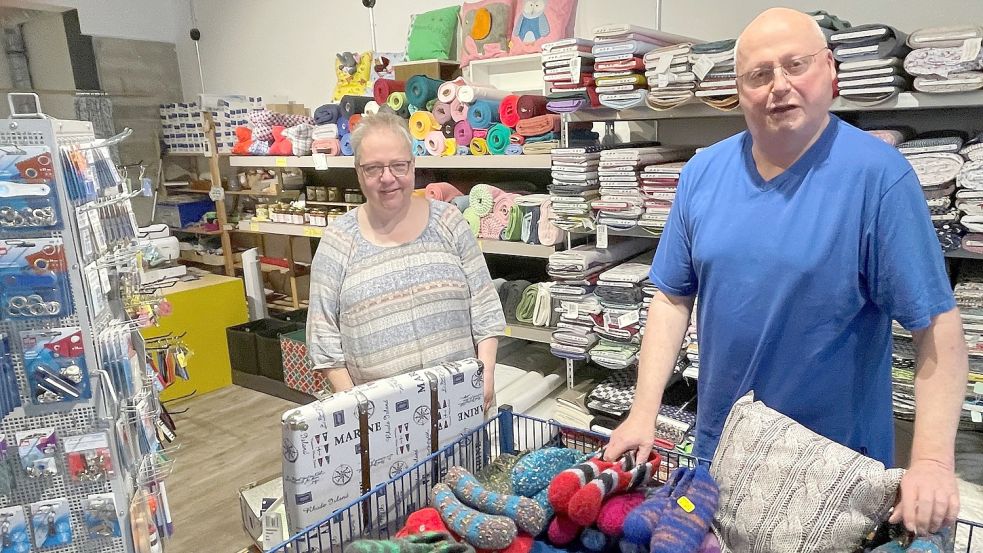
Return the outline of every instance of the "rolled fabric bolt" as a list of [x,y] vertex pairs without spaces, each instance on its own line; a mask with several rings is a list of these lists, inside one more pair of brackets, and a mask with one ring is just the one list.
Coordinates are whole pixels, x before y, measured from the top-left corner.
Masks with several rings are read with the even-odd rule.
[[435,98],[430,100],[426,103],[425,108],[428,111],[432,112],[434,107],[436,104],[437,100]]
[[364,116],[361,114],[356,114],[349,118],[348,123],[349,131],[354,132]]
[[458,144],[457,149],[456,155],[463,156],[470,155],[470,149],[469,145],[462,145]]
[[473,103],[468,110],[468,121],[473,128],[487,128],[499,121],[499,112],[498,105],[484,100],[480,100]]
[[446,138],[456,138],[455,131],[455,123],[451,122],[447,122],[440,126],[441,133],[442,132]]
[[511,94],[510,92],[490,87],[482,87],[465,85],[458,88],[458,99],[466,103],[472,103],[481,100],[486,100],[496,104],[500,102],[507,96]]
[[480,218],[474,210],[470,206],[462,212],[464,218],[468,224],[473,236],[477,237],[480,231]]
[[315,153],[322,153],[331,156],[336,156],[340,155],[341,151],[340,143],[339,139],[325,139],[313,142],[312,144],[312,148]]
[[387,98],[394,92],[401,91],[405,91],[406,86],[406,82],[389,79],[377,79],[373,85],[373,95],[374,101],[380,104],[386,102]]
[[425,107],[427,102],[436,98],[438,88],[443,82],[423,75],[415,75],[406,81],[406,96],[409,103],[418,107]]
[[427,136],[425,141],[428,154],[435,156],[439,156],[443,154],[445,147],[445,143],[446,141],[443,135],[440,131],[431,131]]
[[344,95],[340,101],[340,105],[345,116],[349,118],[353,115],[363,113],[366,104],[374,99],[372,97],[366,96]]
[[422,108],[420,108],[412,104],[407,104],[405,108],[406,112],[408,113],[410,117],[417,112],[422,110]]
[[353,149],[351,143],[351,134],[346,134],[339,139],[340,151],[341,155],[346,156],[353,156]]
[[454,100],[451,104],[451,115],[452,119],[456,122],[463,121],[468,119],[469,106],[467,104],[463,103],[458,100]]
[[385,104],[385,99],[383,102],[379,102],[373,101],[366,104],[364,112],[365,115],[373,115],[379,112],[380,104]]
[[537,95],[520,95],[517,101],[517,111],[520,119],[527,119],[548,113],[547,106],[548,101],[545,97]]
[[342,113],[341,107],[337,104],[326,104],[317,108],[314,113],[315,124],[331,124],[336,123],[339,117],[341,117]]
[[456,155],[457,147],[456,140],[452,137],[445,137],[445,148],[441,155],[446,156],[452,156]]
[[459,121],[455,123],[455,139],[459,145],[470,144],[471,140],[473,137],[473,130],[469,123],[465,120],[463,121]]
[[437,121],[442,125],[452,121],[451,114],[451,108],[450,104],[441,102],[436,102],[433,109],[433,114]]
[[503,124],[497,123],[489,128],[486,140],[489,152],[494,155],[504,155],[508,146],[511,144],[510,138],[511,132],[509,128]]
[[523,152],[523,147],[519,144],[509,144],[504,153],[507,155],[521,155]]
[[489,155],[488,144],[484,138],[473,138],[470,143],[470,150],[472,155]]
[[442,102],[449,103],[456,99],[458,94],[458,90],[461,85],[465,84],[463,78],[459,78],[452,81],[447,81],[441,84],[438,88],[437,95],[437,99]]
[[440,129],[440,125],[430,111],[420,110],[411,115],[409,121],[409,129],[412,136],[417,139],[424,140],[430,132]]
[[485,139],[487,138],[488,130],[486,129],[473,129],[473,137],[476,138],[480,138]]
[[407,97],[405,92],[395,92],[390,94],[387,100],[387,104],[393,111],[398,112],[403,109],[404,109],[407,104]]
[[414,139],[413,144],[413,155],[419,157],[428,155],[427,147],[426,146],[426,142],[423,140]]
[[350,134],[349,120],[346,116],[339,119],[337,123],[339,138],[348,134]]
[[500,121],[509,127],[514,128],[519,120],[518,101],[520,96],[516,95],[509,95],[503,99],[499,106],[499,111]]

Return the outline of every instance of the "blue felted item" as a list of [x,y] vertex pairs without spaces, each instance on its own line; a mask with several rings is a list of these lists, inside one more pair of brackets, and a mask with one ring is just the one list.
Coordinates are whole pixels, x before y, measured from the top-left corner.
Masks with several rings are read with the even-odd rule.
[[470,150],[469,146],[464,146],[458,145],[456,155],[470,155]]
[[543,531],[548,521],[542,508],[532,499],[519,496],[501,494],[484,487],[472,474],[462,467],[451,467],[445,477],[445,481],[451,488],[455,496],[468,506],[484,513],[505,516],[515,521],[518,528],[533,536],[537,535]]
[[407,80],[405,91],[408,102],[413,105],[419,108],[425,108],[428,102],[436,98],[438,87],[444,82],[422,75],[414,75]]
[[580,536],[580,543],[587,551],[599,553],[605,550],[608,545],[608,537],[599,530],[597,528],[584,528]]
[[548,499],[548,487],[541,490],[531,498],[534,500],[541,506],[546,514],[546,519],[549,520],[556,514]]
[[482,513],[463,504],[446,484],[439,483],[433,486],[431,493],[431,505],[438,510],[443,521],[454,533],[462,537],[470,544],[478,548],[484,549],[497,550],[506,548],[514,541],[518,533],[515,522],[507,517]]
[[[677,485],[670,496],[670,504],[660,517],[658,526],[653,533],[650,545],[650,553],[675,553],[681,551],[696,551],[709,529],[719,502],[719,488],[705,465],[698,465],[695,469],[689,470],[689,476],[684,476]],[[688,510],[679,504],[678,500],[685,496],[694,508]]]
[[449,201],[463,213],[468,207],[470,202],[470,196],[465,194],[454,198]]
[[317,108],[314,113],[315,124],[319,125],[336,123],[342,115],[342,110],[340,105],[336,104],[326,104]]
[[672,492],[684,478],[691,478],[691,472],[682,466],[673,471],[665,485],[659,488],[640,505],[627,514],[623,527],[623,541],[640,546],[647,546],[650,542],[662,515],[672,501],[671,496]]
[[341,155],[346,156],[353,156],[353,148],[351,142],[351,134],[345,134],[339,139]]
[[429,155],[429,154],[426,148],[426,144],[424,140],[413,139],[413,145],[412,149],[413,151],[413,155],[418,157],[421,156],[425,156]]
[[559,549],[542,540],[534,540],[530,553],[566,553],[566,551],[562,549]]
[[339,138],[344,136],[350,134],[349,118],[341,116],[337,121],[337,126]]
[[518,495],[526,497],[532,497],[548,487],[551,480],[562,471],[577,464],[588,456],[572,449],[564,448],[547,447],[532,452],[520,459],[512,469],[513,491]]

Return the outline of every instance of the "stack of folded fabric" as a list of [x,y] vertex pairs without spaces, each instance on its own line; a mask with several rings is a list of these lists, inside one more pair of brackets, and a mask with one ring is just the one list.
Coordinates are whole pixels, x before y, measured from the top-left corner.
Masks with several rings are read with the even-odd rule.
[[980,223],[983,215],[983,132],[964,143],[960,153],[966,160],[957,176],[956,183],[955,205],[960,210],[962,223],[961,228],[969,231],[961,239],[961,248],[972,253],[983,254],[983,227]]
[[572,388],[565,388],[555,399],[556,406],[553,411],[553,418],[560,423],[575,428],[586,429],[590,427],[593,416],[586,406],[589,392],[596,387],[596,382],[591,379],[578,379],[576,386]]
[[572,38],[544,44],[541,50],[541,58],[543,66],[544,80],[547,84],[548,110],[554,113],[570,113],[585,107],[598,107],[599,103],[593,77],[594,56],[591,51],[593,41],[577,38]]
[[633,404],[637,380],[637,368],[633,367],[626,370],[613,372],[594,388],[588,396],[587,406],[589,410],[611,418],[616,422],[625,419]]
[[827,37],[834,32],[841,31],[850,27],[850,22],[841,19],[837,16],[821,10],[811,12],[807,12],[817,23]]
[[646,100],[647,105],[653,109],[664,110],[683,104],[693,98],[696,85],[696,76],[692,69],[690,58],[693,43],[685,42],[656,49],[649,52],[644,56],[645,72],[649,90]]
[[901,92],[910,88],[908,79],[900,70],[903,58],[908,54],[909,49],[906,43],[906,35],[887,25],[881,24],[866,24],[845,29],[829,34],[829,43],[833,50],[834,59],[839,63],[838,84],[839,94],[845,99],[867,104],[877,104],[895,97]]
[[646,98],[648,85],[645,73],[646,65],[643,56],[653,50],[674,44],[686,42],[687,38],[633,25],[622,24],[598,27],[593,30],[594,41],[592,52],[595,57],[593,74],[599,101],[602,105],[615,109],[625,109],[641,105]]
[[894,147],[898,146],[902,143],[910,139],[913,133],[910,129],[904,128],[885,128],[881,129],[875,129],[867,130],[866,132],[888,144]]
[[980,47],[983,36],[983,27],[976,25],[926,28],[916,31],[907,38],[907,45],[913,49],[904,59],[904,70],[914,77],[914,87],[917,91],[931,93],[963,92],[983,88],[983,52]]
[[[542,244],[542,235],[563,232],[543,216],[543,205],[551,200],[548,194],[529,194],[517,196],[511,213],[509,224],[506,230],[506,240],[521,241],[528,244]],[[514,227],[518,226],[518,239],[514,240],[516,233]]]
[[602,307],[602,321],[593,328],[599,339],[599,343],[590,350],[590,358],[596,364],[609,369],[624,369],[637,365],[637,358],[640,347],[641,316],[644,294],[642,289],[646,282],[652,261],[653,252],[649,251],[626,262],[600,273],[594,292]]
[[644,203],[644,211],[638,222],[639,226],[655,234],[661,234],[668,220],[668,216],[675,198],[680,174],[685,162],[681,161],[659,163],[645,166],[641,174],[639,187]]
[[644,211],[644,200],[639,185],[639,168],[651,164],[676,161],[690,157],[691,150],[657,146],[652,147],[608,149],[601,152],[599,161],[598,176],[600,187],[600,198],[591,202],[591,208],[597,212],[596,221],[598,225],[604,225],[621,230],[634,228]]
[[899,144],[898,148],[913,167],[928,201],[933,222],[943,250],[948,251],[960,248],[959,212],[952,204],[951,200],[957,177],[964,164],[964,159],[959,153],[963,144],[963,139],[953,133],[936,133],[917,137]]
[[[527,154],[548,154],[553,149],[559,146],[560,115],[549,113],[518,120],[516,127],[516,135],[519,139],[519,143],[523,144],[521,151]],[[543,105],[545,111],[545,101]]]
[[591,213],[590,202],[599,197],[599,181],[598,168],[600,157],[600,147],[596,146],[573,148],[560,148],[552,150],[551,159],[551,173],[552,181],[549,187],[551,198],[551,223],[566,231],[583,230],[591,230],[595,228],[594,220]]
[[736,39],[727,39],[715,42],[700,44],[694,44],[690,51],[690,60],[692,64],[692,70],[698,82],[695,95],[699,99],[706,104],[721,110],[733,110],[739,105],[736,84],[735,61],[735,49]]

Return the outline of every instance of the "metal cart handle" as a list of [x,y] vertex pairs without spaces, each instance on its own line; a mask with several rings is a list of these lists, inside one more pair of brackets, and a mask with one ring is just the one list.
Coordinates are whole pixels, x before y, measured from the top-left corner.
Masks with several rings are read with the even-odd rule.
[[[39,97],[37,93],[29,92],[10,92],[7,96],[10,113],[10,118],[39,119],[43,119],[47,117],[41,110]],[[34,111],[21,113],[16,112],[14,103],[15,97],[28,97],[33,98],[34,104]]]

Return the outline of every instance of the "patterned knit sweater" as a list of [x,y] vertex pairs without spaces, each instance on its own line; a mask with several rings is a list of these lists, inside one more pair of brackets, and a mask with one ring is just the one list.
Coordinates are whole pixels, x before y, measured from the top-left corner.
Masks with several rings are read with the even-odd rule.
[[382,248],[367,241],[360,232],[355,209],[339,218],[325,231],[313,261],[307,335],[308,347],[315,369],[347,367],[355,385],[451,361],[476,357],[476,344],[484,339],[504,334],[505,320],[500,301],[481,252],[466,222],[457,209],[446,203],[431,200],[428,224],[419,237],[405,244]]

